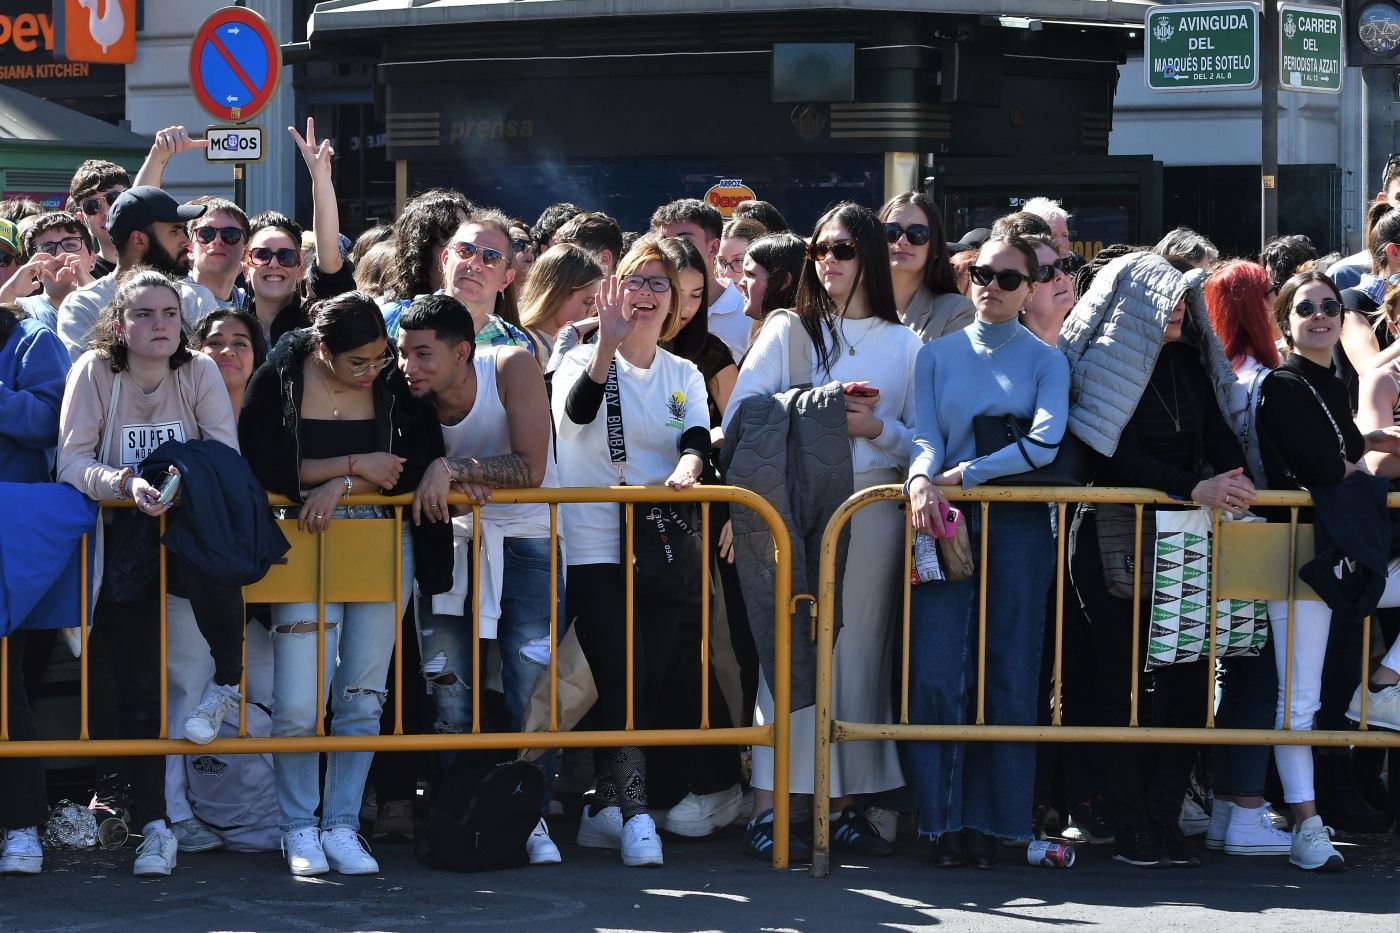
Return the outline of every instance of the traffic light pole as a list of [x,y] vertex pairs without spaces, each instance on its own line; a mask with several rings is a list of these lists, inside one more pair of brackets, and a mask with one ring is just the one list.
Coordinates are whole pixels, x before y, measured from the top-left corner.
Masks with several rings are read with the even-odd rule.
[[1261,6],[1260,67],[1261,91],[1261,247],[1278,233],[1278,142],[1279,44],[1280,40],[1277,0],[1264,0]]

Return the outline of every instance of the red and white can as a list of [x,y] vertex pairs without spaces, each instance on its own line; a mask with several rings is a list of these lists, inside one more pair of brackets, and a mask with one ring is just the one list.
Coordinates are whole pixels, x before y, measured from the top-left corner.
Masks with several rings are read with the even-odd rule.
[[1030,865],[1038,865],[1043,867],[1062,868],[1066,869],[1072,867],[1075,861],[1075,851],[1073,845],[1053,842],[1043,841],[1032,841],[1027,847],[1027,860]]

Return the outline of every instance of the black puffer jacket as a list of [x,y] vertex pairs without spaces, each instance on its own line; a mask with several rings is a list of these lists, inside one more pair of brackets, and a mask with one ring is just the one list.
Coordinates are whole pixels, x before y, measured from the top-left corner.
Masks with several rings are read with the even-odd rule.
[[[239,446],[266,490],[301,502],[300,463],[301,428],[299,415],[304,387],[304,361],[312,351],[311,333],[305,329],[288,332],[276,345],[263,365],[254,373],[247,388],[239,423]],[[388,367],[373,384],[379,448],[406,459],[398,484],[388,494],[397,495],[414,491],[428,466],[445,452],[440,426],[431,407],[416,402],[409,393],[397,365]],[[425,596],[446,592],[452,585],[452,536],[450,526],[444,523],[426,523],[411,527],[416,579]]]

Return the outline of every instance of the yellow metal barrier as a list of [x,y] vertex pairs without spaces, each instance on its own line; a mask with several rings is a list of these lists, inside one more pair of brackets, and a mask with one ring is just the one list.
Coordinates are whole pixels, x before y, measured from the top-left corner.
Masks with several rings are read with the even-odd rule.
[[[204,747],[167,737],[165,548],[160,548],[160,737],[155,739],[91,739],[89,730],[88,647],[88,567],[85,559],[80,570],[80,719],[78,740],[8,741],[8,639],[0,639],[0,757],[112,756],[189,754],[198,749],[218,753],[246,753],[555,748],[691,745],[756,745],[774,748],[774,868],[785,868],[788,862],[789,784],[791,546],[784,522],[776,510],[757,494],[736,487],[702,485],[678,492],[666,487],[618,487],[493,490],[491,504],[547,503],[551,541],[550,638],[558,645],[558,505],[581,503],[625,503],[628,529],[632,528],[635,502],[671,501],[700,503],[702,532],[701,722],[698,728],[633,730],[633,584],[631,535],[622,536],[627,613],[627,730],[559,732],[557,652],[550,651],[550,722],[548,731],[524,733],[482,733],[477,715],[468,734],[403,734],[402,705],[397,703],[393,735],[327,736],[322,708],[315,737],[249,738],[246,732],[246,701],[240,705],[238,738],[219,738]],[[775,562],[775,671],[773,723],[760,726],[716,728],[709,724],[710,572],[710,504],[716,502],[750,508],[764,520],[773,538]],[[285,563],[274,566],[262,581],[244,589],[247,602],[317,604],[317,696],[324,695],[325,605],[329,602],[402,602],[401,543],[405,509],[413,497],[353,496],[346,504],[393,507],[393,519],[337,520],[315,537],[299,532],[293,519],[279,522],[292,546]],[[448,500],[473,514],[472,611],[473,671],[480,671],[481,506],[456,493]],[[403,694],[402,626],[396,626],[395,658],[390,688]],[[480,710],[480,676],[471,677],[472,710]],[[292,506],[290,501],[270,495],[273,506]],[[109,507],[131,507],[125,501],[101,503]],[[365,558],[387,552],[392,559]]]
[[[819,572],[815,743],[813,876],[827,876],[830,866],[830,793],[831,743],[874,740],[1139,743],[1222,745],[1276,745],[1400,747],[1400,733],[1369,730],[1364,689],[1359,730],[1293,730],[1287,719],[1282,729],[1222,729],[1214,725],[1216,606],[1221,598],[1288,601],[1286,664],[1282,679],[1285,695],[1291,696],[1293,657],[1293,611],[1297,599],[1318,599],[1315,593],[1297,577],[1297,569],[1313,558],[1312,528],[1298,523],[1299,509],[1311,505],[1311,498],[1303,492],[1260,491],[1254,507],[1287,507],[1291,521],[1271,524],[1222,522],[1219,510],[1213,510],[1213,547],[1209,625],[1206,654],[1207,725],[1201,729],[1138,726],[1138,688],[1143,579],[1140,568],[1134,579],[1132,669],[1129,723],[1124,726],[1064,726],[1060,709],[1063,639],[1063,612],[1068,540],[1067,505],[1084,502],[1134,505],[1136,541],[1141,552],[1144,506],[1184,504],[1160,491],[1117,487],[939,487],[948,500],[979,503],[982,532],[978,568],[986,566],[990,503],[1001,502],[1042,502],[1055,505],[1057,520],[1054,638],[1045,647],[1053,652],[1052,725],[990,725],[985,722],[985,686],[987,577],[979,572],[977,686],[971,724],[913,724],[909,723],[910,548],[905,548],[903,616],[903,675],[897,723],[860,723],[832,719],[832,670],[837,577],[836,558],[838,537],[857,511],[880,501],[907,501],[900,486],[876,486],[855,493],[834,513],[823,535]],[[1363,684],[1370,675],[1369,619],[1363,627],[1360,674]],[[1400,493],[1390,494],[1388,507],[1400,508]]]

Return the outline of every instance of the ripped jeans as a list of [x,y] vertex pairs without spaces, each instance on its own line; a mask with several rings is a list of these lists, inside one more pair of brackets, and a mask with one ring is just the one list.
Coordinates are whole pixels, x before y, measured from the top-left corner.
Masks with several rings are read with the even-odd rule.
[[[386,603],[326,603],[325,612],[324,688],[321,697],[316,696],[316,603],[273,605],[274,688],[272,736],[311,736],[329,695],[333,718],[330,735],[378,735],[389,667],[402,608]],[[322,803],[318,753],[279,753],[274,755],[276,791],[284,833],[311,827],[359,829],[359,811],[373,752],[328,752],[321,819],[316,818],[317,805]],[[412,552],[406,526],[402,544],[405,605],[413,577]],[[286,632],[279,629],[306,621],[314,625],[310,632]],[[372,516],[349,515],[343,506],[334,512],[336,518]]]

